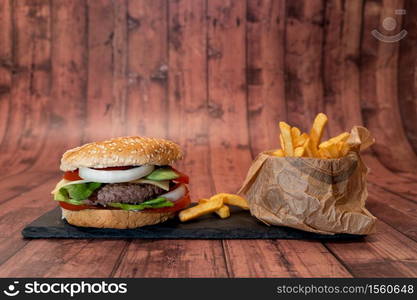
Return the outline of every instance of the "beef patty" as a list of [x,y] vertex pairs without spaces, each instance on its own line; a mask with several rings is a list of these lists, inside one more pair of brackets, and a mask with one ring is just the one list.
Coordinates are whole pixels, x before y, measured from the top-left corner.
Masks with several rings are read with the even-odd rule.
[[117,183],[113,184],[107,184],[102,187],[95,192],[89,199],[89,200],[95,204],[100,204],[105,205],[108,203],[121,203],[138,204],[151,199],[155,198],[159,195],[163,194],[165,191],[159,187],[149,184],[125,183]]

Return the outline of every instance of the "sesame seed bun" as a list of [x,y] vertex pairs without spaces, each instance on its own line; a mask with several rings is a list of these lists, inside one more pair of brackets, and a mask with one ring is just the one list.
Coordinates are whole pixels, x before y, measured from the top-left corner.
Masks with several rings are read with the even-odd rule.
[[62,218],[67,220],[68,223],[76,226],[83,227],[106,228],[122,229],[135,228],[162,223],[175,216],[175,212],[149,212],[143,211],[139,212],[122,210],[100,209],[88,209],[77,211],[73,211],[62,208]]
[[145,137],[132,136],[130,137],[121,137],[99,142],[89,143],[79,147],[68,150],[62,156],[60,168],[63,171],[72,171],[81,167],[100,168],[149,164],[154,165],[169,165],[182,158],[182,153],[180,147],[175,143],[169,140]]

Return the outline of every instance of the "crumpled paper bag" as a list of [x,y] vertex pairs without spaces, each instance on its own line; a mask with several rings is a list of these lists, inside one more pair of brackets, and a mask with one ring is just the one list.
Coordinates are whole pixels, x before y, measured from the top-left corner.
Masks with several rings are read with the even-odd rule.
[[329,159],[282,157],[271,156],[271,150],[260,153],[253,163],[241,188],[238,193],[247,198],[252,215],[268,225],[286,226],[315,233],[328,234],[343,233],[365,235],[375,232],[376,218],[364,207],[368,195],[366,183],[366,177],[368,170],[358,152],[365,149],[374,143],[374,139],[365,127],[355,126],[351,131],[351,135],[347,142],[351,145],[351,150],[346,157],[338,159]]

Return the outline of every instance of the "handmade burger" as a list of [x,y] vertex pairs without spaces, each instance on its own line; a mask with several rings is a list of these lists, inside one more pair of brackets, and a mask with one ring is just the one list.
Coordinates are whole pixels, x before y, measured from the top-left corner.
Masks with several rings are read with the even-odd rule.
[[160,223],[174,216],[176,212],[187,207],[190,203],[189,193],[186,185],[189,181],[188,177],[169,165],[183,157],[178,145],[168,140],[142,137],[121,137],[105,141],[91,143],[66,151],[62,157],[60,169],[65,172],[62,179],[52,192],[55,201],[59,201],[62,211],[62,216],[68,223],[78,226],[104,228],[133,228]]

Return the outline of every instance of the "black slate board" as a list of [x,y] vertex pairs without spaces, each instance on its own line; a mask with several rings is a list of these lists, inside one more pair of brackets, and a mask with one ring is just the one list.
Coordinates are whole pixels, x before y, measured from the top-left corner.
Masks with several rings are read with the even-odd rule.
[[224,219],[220,219],[214,215],[208,215],[186,223],[182,223],[176,218],[168,221],[164,223],[135,229],[109,229],[85,228],[73,226],[61,219],[61,209],[58,207],[43,215],[28,225],[22,231],[23,238],[73,238],[77,239],[94,238],[99,238],[122,239],[128,238],[145,239],[304,239],[337,240],[357,239],[363,237],[358,235],[339,234],[331,236],[311,233],[285,227],[268,226],[260,222],[250,215],[249,211],[244,211],[233,207],[231,217]]

